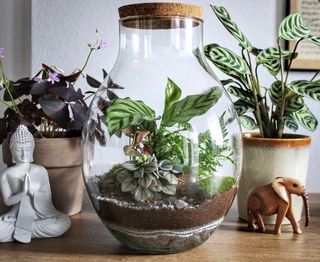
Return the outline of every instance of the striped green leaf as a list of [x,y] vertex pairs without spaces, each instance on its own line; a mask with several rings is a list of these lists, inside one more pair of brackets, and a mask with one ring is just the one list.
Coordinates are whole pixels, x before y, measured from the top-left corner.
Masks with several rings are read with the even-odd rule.
[[316,118],[307,106],[305,105],[303,108],[297,111],[292,113],[291,115],[295,121],[305,128],[306,129],[310,131],[315,131],[317,127],[318,123],[317,119]]
[[288,83],[288,88],[297,94],[302,95],[302,96],[311,98],[319,102],[320,102],[320,83],[315,81],[314,82],[306,80],[296,80],[298,81],[294,81],[289,84]]
[[256,123],[254,119],[246,115],[243,115],[239,117],[240,122],[243,127],[249,130],[253,130],[258,128],[258,125]]
[[211,7],[217,17],[224,26],[238,41],[241,46],[250,52],[251,52],[252,48],[251,44],[247,38],[242,32],[237,25],[231,18],[229,14],[225,8],[221,6],[215,6],[211,5]]
[[297,111],[303,108],[304,106],[304,102],[303,97],[292,92],[288,92],[288,93],[286,96],[285,112],[286,114]]
[[108,131],[111,136],[117,132],[122,130],[128,127],[137,125],[141,125],[144,129],[152,131],[155,126],[154,122],[157,118],[155,116],[155,112],[141,101],[136,101],[129,98],[118,98],[113,100],[111,106],[108,107],[106,113],[106,120]]
[[162,125],[169,127],[174,125],[178,123],[186,123],[195,116],[198,116],[206,113],[213,105],[217,103],[222,94],[222,90],[218,88],[211,88],[208,92],[201,94],[188,96],[181,100],[176,102],[166,111],[164,113],[162,117]]
[[279,81],[275,81],[271,86],[269,90],[269,96],[273,104],[278,105],[281,103],[282,96],[281,95],[281,89],[282,91],[281,83],[283,82]]
[[298,125],[294,118],[293,119],[292,115],[287,115],[289,116],[285,117],[284,122],[285,120],[285,126],[289,128],[290,130],[294,131],[294,132],[298,130]]
[[280,66],[280,60],[278,59],[274,60],[271,60],[264,63],[263,62],[263,66],[267,68],[267,69],[270,73],[271,74],[274,76],[276,76],[279,72],[281,67]]
[[[280,57],[280,53],[278,48],[267,48],[260,52],[256,58],[256,60],[257,64],[261,64],[275,60],[279,60]],[[281,50],[281,57],[284,58],[289,58],[292,56],[292,52],[290,51],[285,50]]]
[[248,91],[235,86],[230,86],[228,89],[228,93],[238,98],[245,100],[251,101],[252,95],[252,91]]
[[306,27],[303,23],[301,15],[298,13],[293,13],[283,19],[279,27],[279,31],[278,33],[280,38],[287,40],[298,40],[301,38],[305,38],[309,36],[310,34],[310,29]]
[[[286,99],[285,110],[286,114],[288,114],[292,112],[294,112],[300,109],[304,106],[304,101],[302,97],[290,91],[291,92],[286,92]],[[269,96],[271,100],[274,105],[279,106],[281,102],[282,98],[282,96],[281,81],[275,81],[271,86],[269,92]]]
[[315,44],[319,46],[320,46],[320,36],[312,36],[308,38],[310,39],[309,40]]
[[167,84],[165,91],[165,103],[164,112],[168,110],[173,104],[174,103],[180,99],[182,93],[180,88],[169,78],[168,77]]
[[239,116],[244,115],[246,113],[255,111],[254,110],[254,105],[251,103],[247,101],[239,99],[235,103],[234,101],[234,106],[238,115]]
[[226,48],[220,46],[216,44],[209,44],[204,47],[204,51],[206,56],[210,61],[214,63],[214,65],[222,71],[225,72],[229,72],[230,75],[232,72],[236,72],[232,74],[234,74],[238,73],[242,75],[250,74],[250,72],[249,68],[244,60],[230,50]]
[[221,80],[222,85],[225,87],[230,84],[233,83],[234,83],[236,82],[232,79],[227,79],[225,80]]

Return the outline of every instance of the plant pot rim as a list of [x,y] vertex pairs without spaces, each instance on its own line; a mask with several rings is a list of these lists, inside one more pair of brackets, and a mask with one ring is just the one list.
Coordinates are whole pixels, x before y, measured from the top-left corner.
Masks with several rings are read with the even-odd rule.
[[51,138],[45,137],[37,137],[33,139],[37,142],[41,142],[56,141],[56,142],[59,141],[64,141],[77,140],[81,140],[81,136],[76,136],[78,137],[55,137]]
[[298,147],[307,146],[311,144],[311,137],[306,135],[294,134],[287,133],[283,134],[283,138],[263,138],[259,137],[260,132],[246,132],[248,133],[243,133],[242,137],[243,139],[243,143],[246,145],[253,145],[268,146],[289,147]]

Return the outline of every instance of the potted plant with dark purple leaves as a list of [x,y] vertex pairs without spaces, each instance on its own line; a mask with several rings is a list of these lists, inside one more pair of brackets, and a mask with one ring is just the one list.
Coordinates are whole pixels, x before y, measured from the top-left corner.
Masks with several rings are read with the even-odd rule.
[[[76,88],[76,84],[79,78],[84,76],[84,71],[93,52],[102,48],[107,44],[104,41],[97,38],[96,44],[89,44],[89,51],[84,64],[81,69],[76,70],[70,74],[65,75],[62,70],[55,66],[49,66],[42,63],[42,67],[34,77],[26,77],[15,81],[11,80],[6,77],[2,59],[4,58],[4,49],[0,48],[0,80],[3,97],[0,101],[7,107],[2,118],[0,118],[0,143],[3,143],[3,160],[8,166],[12,165],[11,155],[8,146],[9,137],[19,124],[27,125],[30,131],[34,134],[35,140],[34,162],[47,168],[49,175],[53,200],[55,207],[67,214],[72,215],[81,211],[84,188],[81,167],[82,163],[81,156],[81,131],[88,109],[85,96],[82,92],[80,88]],[[96,126],[97,133],[103,142],[103,132]]]
[[[320,47],[320,36],[315,36],[308,27],[303,23],[301,15],[297,12],[284,18],[279,26],[277,42],[277,46],[263,49],[254,47],[232,19],[226,9],[221,6],[211,6],[215,15],[223,25],[239,43],[240,56],[230,50],[214,43],[204,47],[204,52],[207,58],[221,71],[226,74],[229,78],[221,82],[235,100],[234,104],[243,127],[250,130],[259,129],[258,133],[245,133],[243,137],[244,157],[243,168],[238,195],[239,217],[247,219],[246,197],[248,192],[253,186],[270,183],[277,177],[281,176],[299,178],[305,183],[308,169],[309,149],[311,138],[303,135],[291,134],[284,133],[285,126],[294,132],[301,126],[310,131],[314,131],[318,125],[318,121],[305,102],[306,97],[320,102],[320,80],[316,78],[318,72],[309,80],[300,80],[290,81],[290,69],[293,61],[298,55],[297,51],[299,44],[303,41],[308,41]],[[266,85],[261,83],[259,76],[268,72],[274,77],[274,81]],[[295,47],[293,51],[282,49],[281,44],[282,40],[296,41]],[[302,203],[293,202],[293,208],[296,217],[301,217]],[[286,61],[288,70],[283,67]],[[262,68],[268,69],[262,72]],[[274,222],[274,219],[267,222]]]

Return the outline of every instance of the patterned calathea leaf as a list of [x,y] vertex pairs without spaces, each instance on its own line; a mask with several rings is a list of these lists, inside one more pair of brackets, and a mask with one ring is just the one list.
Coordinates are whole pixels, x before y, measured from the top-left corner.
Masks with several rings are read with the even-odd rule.
[[251,90],[245,90],[235,86],[231,86],[227,89],[228,91],[228,93],[234,96],[243,100],[250,101],[251,101],[252,95],[253,95]]
[[281,94],[282,86],[281,88],[282,82],[280,81],[275,81],[271,86],[269,90],[269,96],[273,104],[278,105],[281,103],[282,96]]
[[144,129],[151,131],[155,125],[154,121],[159,118],[155,118],[155,112],[141,101],[136,101],[129,98],[118,98],[113,100],[112,104],[107,108],[106,113],[106,120],[108,131],[111,136],[117,132],[129,127],[137,125],[142,125]]
[[309,39],[310,41],[319,46],[320,46],[320,36],[310,36]]
[[213,105],[217,103],[222,94],[222,90],[218,88],[211,88],[208,92],[200,94],[187,96],[183,99],[172,104],[169,109],[165,111],[163,115],[161,124],[168,127],[172,126],[178,123],[186,123],[195,116],[198,116],[206,113]]
[[[286,96],[285,109],[286,114],[291,114],[289,113],[294,112],[300,109],[304,106],[304,101],[302,97],[302,96],[296,94],[290,91],[286,92]],[[271,100],[274,105],[279,106],[281,102],[282,98],[282,82],[280,81],[275,81],[271,86],[269,90],[269,96]]]
[[246,115],[243,115],[239,117],[240,122],[243,127],[249,130],[253,130],[258,128],[258,125],[256,123],[254,119]]
[[298,81],[294,81],[287,85],[289,89],[293,91],[294,93],[307,97],[311,98],[319,102],[320,102],[320,83],[315,81],[301,80],[296,80]]
[[239,74],[242,75],[251,74],[248,66],[244,60],[230,50],[226,48],[222,47],[217,44],[209,44],[204,47],[204,52],[206,56],[210,61],[214,63],[215,66],[223,72],[230,75],[235,75]]
[[305,128],[306,129],[310,131],[315,131],[317,127],[318,123],[317,119],[316,118],[307,106],[305,105],[303,108],[297,111],[292,113],[291,115],[295,121]]
[[[280,56],[280,52],[278,48],[273,48],[267,48],[260,52],[256,58],[256,63],[259,64],[264,64],[264,63],[276,60],[279,60]],[[292,56],[292,52],[287,50],[281,50],[281,57],[284,58],[289,58]]]
[[239,116],[243,115],[248,112],[253,112],[254,110],[254,104],[249,102],[249,101],[239,99],[235,103],[234,101],[234,106],[238,115]]
[[298,124],[295,119],[294,119],[292,115],[289,115],[285,117],[284,120],[285,126],[289,128],[290,130],[294,131],[294,132],[298,130]]
[[280,60],[278,59],[274,59],[276,60],[271,60],[264,63],[263,62],[263,66],[267,68],[267,69],[270,73],[271,74],[274,76],[276,76],[279,72],[281,67],[280,62]]
[[304,106],[304,102],[303,97],[294,93],[290,91],[290,92],[287,93],[286,97],[285,110],[285,114],[289,114],[289,113],[297,111],[303,108]]
[[251,44],[247,38],[242,32],[237,25],[231,18],[229,14],[225,8],[221,6],[217,6],[211,5],[212,8],[215,14],[220,21],[229,32],[238,40],[240,45],[245,49],[251,52],[252,48],[253,48]]
[[310,29],[303,24],[302,18],[300,14],[298,13],[293,13],[283,19],[279,27],[279,31],[278,33],[280,38],[287,40],[298,40],[302,38],[306,38],[309,37],[310,33]]

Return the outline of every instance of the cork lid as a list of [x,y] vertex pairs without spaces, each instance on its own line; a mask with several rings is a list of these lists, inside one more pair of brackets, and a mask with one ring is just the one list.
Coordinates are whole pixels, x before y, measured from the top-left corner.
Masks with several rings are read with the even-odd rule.
[[[143,3],[133,4],[122,6],[118,9],[120,18],[124,21],[123,25],[127,27],[136,28],[164,29],[171,28],[175,28],[178,26],[170,23],[170,18],[180,18],[183,20],[183,18],[195,18],[194,26],[198,25],[201,20],[203,11],[202,7],[198,5],[181,3],[169,3],[165,2],[161,3],[153,2],[151,3]],[[150,22],[137,23],[137,17],[143,18],[144,20]],[[135,22],[132,20],[136,20]],[[183,25],[184,23],[180,23]]]

